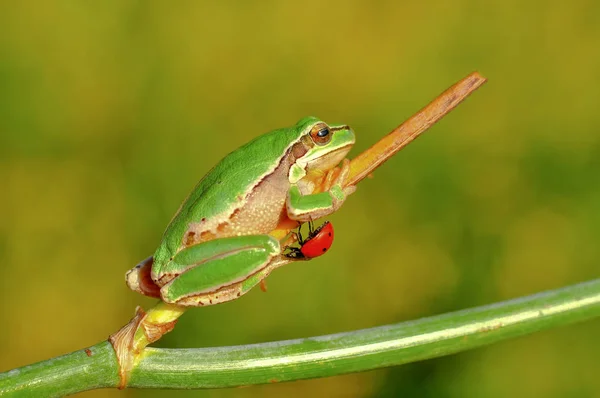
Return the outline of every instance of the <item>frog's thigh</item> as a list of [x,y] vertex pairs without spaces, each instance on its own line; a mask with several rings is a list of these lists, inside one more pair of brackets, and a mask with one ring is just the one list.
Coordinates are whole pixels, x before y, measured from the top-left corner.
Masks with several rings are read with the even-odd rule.
[[196,296],[214,291],[225,286],[242,281],[257,272],[268,264],[271,258],[280,252],[279,241],[267,235],[256,235],[218,239],[189,247],[178,253],[168,266],[164,268],[165,273],[177,276],[161,288],[161,297],[168,302],[176,302],[188,296]]

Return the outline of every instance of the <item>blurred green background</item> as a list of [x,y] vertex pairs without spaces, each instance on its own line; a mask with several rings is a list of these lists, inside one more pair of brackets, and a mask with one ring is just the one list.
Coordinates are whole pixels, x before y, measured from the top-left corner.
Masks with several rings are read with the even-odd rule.
[[[138,304],[148,309],[154,302],[127,290],[123,273],[154,250],[171,216],[198,179],[225,154],[261,133],[294,123],[305,114],[352,125],[357,134],[355,156],[470,71],[479,70],[490,81],[450,115],[360,185],[358,191],[332,219],[337,239],[328,256],[277,271],[270,277],[268,294],[257,290],[235,302],[189,311],[160,346],[189,347],[245,344],[325,334],[382,325],[507,299],[598,277],[600,253],[600,2],[442,1],[405,2],[375,1],[222,3],[117,1],[87,2],[65,1],[0,3],[0,234],[1,292],[0,371],[77,350],[102,340],[129,320]],[[154,391],[94,391],[81,396],[218,397],[399,397],[600,397],[598,370],[600,321],[592,321],[449,357],[383,370],[319,380],[227,390],[184,392]]]

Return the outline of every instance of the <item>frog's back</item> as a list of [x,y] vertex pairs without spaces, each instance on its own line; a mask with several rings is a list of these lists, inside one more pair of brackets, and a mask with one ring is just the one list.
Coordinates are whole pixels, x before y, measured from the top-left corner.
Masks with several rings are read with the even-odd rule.
[[305,126],[317,119],[313,118],[304,118],[294,127],[275,130],[256,138],[223,158],[196,186],[183,203],[164,233],[162,241],[154,256],[155,262],[162,263],[175,254],[183,244],[185,235],[192,223],[196,226],[195,230],[216,232],[220,224],[226,221],[238,209],[242,207],[247,199],[247,194],[265,177],[275,170],[291,145],[300,139]]

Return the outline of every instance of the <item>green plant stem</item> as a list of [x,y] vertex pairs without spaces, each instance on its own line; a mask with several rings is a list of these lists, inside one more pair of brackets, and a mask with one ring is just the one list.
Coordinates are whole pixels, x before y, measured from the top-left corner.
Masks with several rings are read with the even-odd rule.
[[0,396],[39,397],[58,397],[92,389],[117,386],[119,382],[115,352],[107,340],[91,347],[73,352],[65,355],[15,369],[0,374]]
[[[146,348],[137,367],[132,372],[129,386],[141,388],[219,388],[330,376],[379,368],[452,354],[518,336],[600,316],[600,279],[588,282],[500,303],[397,324],[326,336],[279,342],[230,347],[189,349],[168,349]],[[24,391],[33,396],[53,396],[100,387],[116,386],[118,382],[116,359],[107,342],[93,347],[93,356],[88,356],[81,351],[0,374],[0,393],[12,391]]]

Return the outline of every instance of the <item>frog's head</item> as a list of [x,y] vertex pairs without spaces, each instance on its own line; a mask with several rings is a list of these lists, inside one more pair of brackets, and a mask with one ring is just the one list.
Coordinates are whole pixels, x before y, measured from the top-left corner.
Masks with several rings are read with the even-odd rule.
[[352,129],[346,125],[342,125],[330,126],[324,122],[314,117],[308,117],[301,120],[297,123],[296,127],[302,131],[302,137],[300,141],[302,147],[294,165],[290,171],[290,182],[294,183],[301,179],[308,174],[321,174],[331,169],[339,164],[345,157],[355,143],[355,135]]

